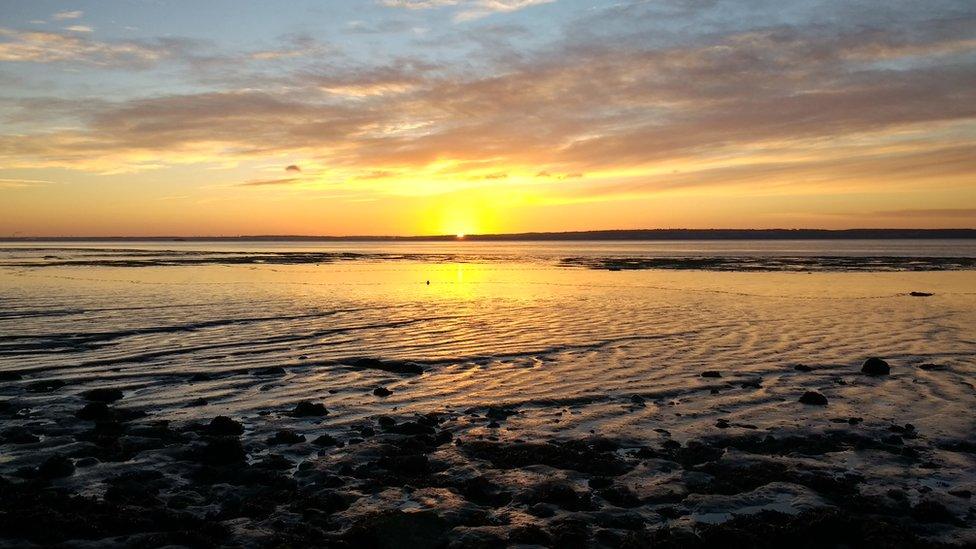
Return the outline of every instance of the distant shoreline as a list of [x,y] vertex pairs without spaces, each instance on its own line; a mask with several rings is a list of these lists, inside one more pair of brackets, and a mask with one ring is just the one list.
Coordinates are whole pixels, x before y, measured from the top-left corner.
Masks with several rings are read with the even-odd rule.
[[477,241],[636,241],[643,240],[658,241],[681,240],[860,240],[917,239],[976,239],[976,229],[854,229],[842,230],[796,229],[650,229],[646,230],[614,230],[485,234],[465,235],[463,239],[455,235],[403,236],[314,236],[292,235],[206,236],[164,236],[144,237],[122,236],[20,237],[0,237],[0,242],[240,242],[414,242]]

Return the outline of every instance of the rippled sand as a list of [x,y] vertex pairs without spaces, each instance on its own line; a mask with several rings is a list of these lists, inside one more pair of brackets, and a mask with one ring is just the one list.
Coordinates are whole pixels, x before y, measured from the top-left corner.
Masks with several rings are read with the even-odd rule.
[[[553,545],[559,521],[582,520],[584,544],[618,545],[635,532],[698,532],[736,517],[773,510],[794,517],[822,508],[853,509],[850,497],[877,499],[880,516],[910,516],[909,531],[929,542],[975,543],[973,500],[963,495],[976,489],[976,388],[976,272],[807,272],[615,271],[569,268],[556,262],[470,261],[462,263],[408,259],[307,263],[117,266],[0,267],[0,366],[5,429],[22,427],[39,440],[3,443],[0,475],[16,480],[55,453],[77,460],[93,453],[79,434],[92,426],[74,416],[92,388],[120,388],[125,397],[111,406],[148,413],[131,425],[168,420],[184,446],[198,440],[192,426],[225,415],[243,423],[246,457],[253,465],[272,453],[286,458],[301,487],[303,467],[338,474],[345,508],[321,519],[328,541],[347,543],[362,518],[378,512],[430,510],[446,522],[444,540],[509,539],[516,527],[540,527]],[[117,475],[149,468],[174,479],[156,494],[164,501],[188,490],[187,461],[161,446],[121,457],[85,461],[72,475],[52,481],[56,487],[100,498]],[[454,442],[425,447],[423,471],[402,472],[400,483],[342,470],[351,463],[383,468],[384,431],[377,418],[390,415],[398,426],[430,413],[440,414],[435,430]],[[511,458],[518,443],[589,444],[583,458],[620,460],[618,469],[593,471],[570,461]],[[262,517],[225,517],[229,543],[267,543],[276,521],[295,513],[284,505]],[[469,496],[457,483],[477,477],[508,496],[488,503]],[[536,493],[553,480],[580,492],[588,503],[577,506]],[[881,356],[892,365],[890,376],[870,377],[858,372],[863,360]],[[287,415],[302,400],[326,405],[328,416],[301,419]],[[265,442],[281,428],[303,434],[306,440],[282,445]],[[482,509],[484,520],[450,523],[461,507]],[[824,394],[829,405],[813,406],[797,402],[806,390]],[[202,495],[196,515],[209,516],[219,504]],[[345,445],[324,449],[311,441],[326,433]],[[852,487],[843,497],[821,485],[824,478]],[[635,522],[609,524],[598,515],[618,511]],[[923,512],[930,503],[948,514],[933,521]],[[718,486],[716,479],[749,479],[749,471],[763,478]],[[805,481],[795,475],[813,471],[818,482]],[[699,460],[684,450],[708,447]],[[393,392],[383,398],[372,393],[379,386]],[[601,486],[601,478],[611,478],[614,492]],[[935,295],[913,298],[912,290]]]

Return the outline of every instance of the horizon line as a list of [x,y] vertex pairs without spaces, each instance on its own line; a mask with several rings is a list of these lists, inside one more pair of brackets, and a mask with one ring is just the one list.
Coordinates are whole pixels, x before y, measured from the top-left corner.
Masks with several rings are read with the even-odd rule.
[[704,239],[772,239],[813,237],[820,238],[900,239],[923,238],[929,239],[948,238],[976,238],[976,228],[903,229],[897,228],[817,229],[813,228],[791,229],[780,228],[766,229],[697,229],[674,228],[670,229],[612,229],[561,231],[540,231],[509,233],[419,235],[310,235],[288,234],[218,235],[151,235],[135,236],[130,235],[26,236],[0,236],[0,242],[87,241],[326,241],[477,241],[585,240],[677,240]]

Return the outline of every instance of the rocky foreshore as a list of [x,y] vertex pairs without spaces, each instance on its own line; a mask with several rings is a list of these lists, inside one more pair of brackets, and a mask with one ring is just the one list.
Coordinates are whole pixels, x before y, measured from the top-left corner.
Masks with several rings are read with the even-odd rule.
[[[127,407],[123,389],[103,388],[74,393],[59,384],[23,384],[23,392],[41,392],[65,404],[63,417],[41,418],[13,397],[0,404],[2,449],[18,449],[19,459],[5,462],[0,483],[0,537],[6,546],[105,544],[138,547],[175,546],[498,547],[515,545],[561,547],[822,547],[827,546],[926,547],[968,542],[965,534],[976,522],[970,486],[942,486],[933,481],[906,488],[885,480],[889,467],[937,477],[940,469],[974,462],[975,440],[930,440],[911,423],[881,425],[855,417],[837,417],[814,429],[767,432],[754,425],[719,419],[713,430],[683,440],[662,428],[651,430],[645,440],[624,439],[607,432],[568,438],[529,439],[505,425],[529,411],[501,406],[370,417],[341,429],[323,428],[329,402],[302,401],[248,420],[217,415],[208,421],[176,423],[154,419],[151,411]],[[873,359],[865,362],[862,375],[886,375],[887,362]],[[839,468],[824,461],[827,456],[845,456],[850,463],[872,463],[872,467]],[[798,397],[805,406],[830,406],[823,395]],[[633,395],[621,405],[635,409],[645,406],[645,397]]]

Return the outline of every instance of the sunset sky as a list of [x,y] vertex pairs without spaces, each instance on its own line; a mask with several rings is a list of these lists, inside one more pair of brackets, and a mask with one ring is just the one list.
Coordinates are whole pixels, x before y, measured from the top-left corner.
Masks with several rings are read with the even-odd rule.
[[0,236],[313,234],[332,235],[433,234],[643,228],[729,228],[976,227],[976,2],[947,0],[854,2],[847,0],[326,0],[278,2],[141,0],[76,2],[0,0]]

